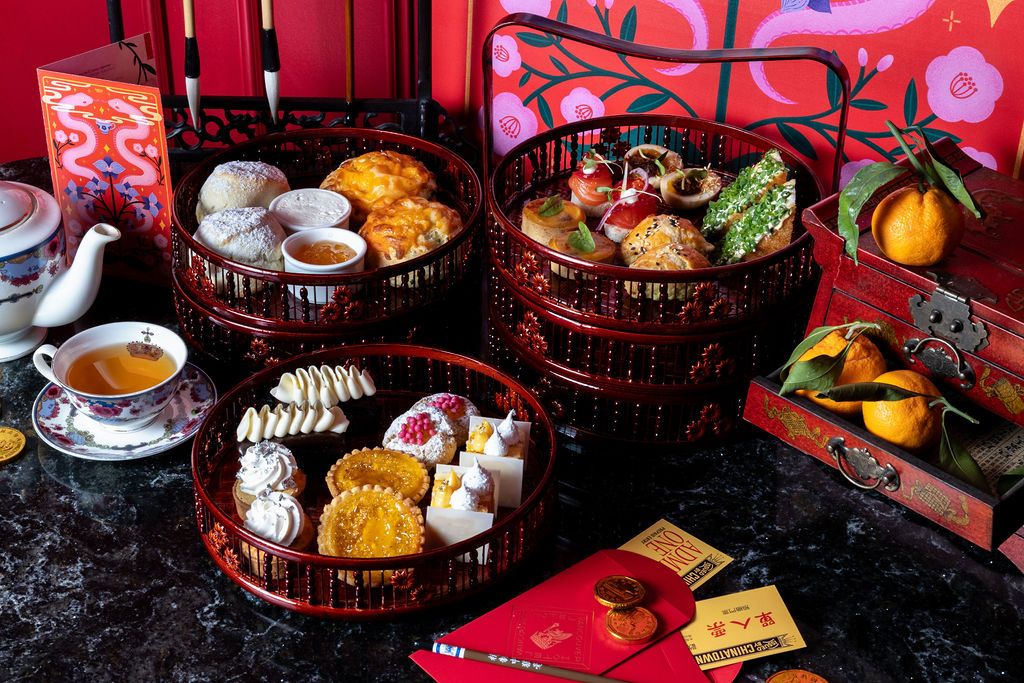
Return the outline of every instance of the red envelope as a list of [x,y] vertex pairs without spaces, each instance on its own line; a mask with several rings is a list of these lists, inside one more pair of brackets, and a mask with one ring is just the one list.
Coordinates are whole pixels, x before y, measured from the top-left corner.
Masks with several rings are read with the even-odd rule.
[[[695,606],[692,592],[674,572],[649,558],[623,550],[603,550],[442,638],[440,642],[483,652],[641,683],[669,681],[707,683],[708,679],[699,668],[678,632],[693,616]],[[608,610],[593,598],[593,586],[600,578],[614,574],[634,576],[646,585],[647,593],[644,605],[658,616],[659,628],[651,642],[635,646],[615,640],[605,631],[604,618]],[[466,660],[421,650],[411,655],[412,659],[437,681],[464,681],[480,675],[489,681],[516,683],[551,681],[549,677],[526,671]]]

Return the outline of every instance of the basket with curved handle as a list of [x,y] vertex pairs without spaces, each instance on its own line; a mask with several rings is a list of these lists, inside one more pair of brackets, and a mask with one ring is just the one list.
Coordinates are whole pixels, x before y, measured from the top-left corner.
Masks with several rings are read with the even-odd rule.
[[513,26],[525,27],[628,56],[677,63],[712,63],[770,61],[793,61],[806,60],[821,63],[833,72],[839,81],[841,89],[841,104],[833,166],[832,191],[837,192],[848,119],[850,96],[850,79],[845,65],[832,53],[817,47],[755,48],[731,48],[700,50],[673,49],[641,44],[607,36],[544,17],[527,13],[509,14],[497,22],[487,35],[483,47],[483,91],[485,148],[483,156],[484,183],[488,183],[493,145],[493,132],[491,122],[491,104],[493,73],[492,66],[492,45],[494,36],[498,31]]

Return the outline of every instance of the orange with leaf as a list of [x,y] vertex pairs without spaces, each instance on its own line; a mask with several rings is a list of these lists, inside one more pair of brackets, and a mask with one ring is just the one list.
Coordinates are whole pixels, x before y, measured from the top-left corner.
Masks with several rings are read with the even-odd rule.
[[[963,208],[980,218],[981,213],[957,172],[939,160],[929,140],[920,128],[899,129],[890,121],[885,123],[906,155],[917,178],[917,184],[895,190],[880,201],[872,215],[872,234],[881,252],[892,261],[911,266],[929,266],[948,258],[962,239],[964,232]],[[863,206],[881,187],[907,173],[910,169],[888,162],[877,162],[860,169],[843,190],[839,198],[838,231],[845,240],[846,250],[856,263],[859,232],[856,222]]]
[[[837,409],[842,403],[859,405],[865,426],[871,433],[906,450],[927,456],[938,443],[937,465],[945,471],[985,491],[989,491],[989,486],[982,472],[968,451],[948,437],[945,422],[946,415],[953,413],[975,424],[976,420],[953,406],[925,376],[909,370],[879,373],[870,379],[844,383],[842,379],[848,358],[853,357],[862,378],[868,374],[856,359],[872,355],[854,348],[863,345],[862,336],[866,330],[879,329],[877,324],[858,321],[837,326],[817,328],[794,350],[782,371],[780,395],[803,391],[813,394],[813,400],[835,402],[822,404],[834,412],[855,418],[858,411],[851,406]],[[842,346],[830,354],[826,351]]]

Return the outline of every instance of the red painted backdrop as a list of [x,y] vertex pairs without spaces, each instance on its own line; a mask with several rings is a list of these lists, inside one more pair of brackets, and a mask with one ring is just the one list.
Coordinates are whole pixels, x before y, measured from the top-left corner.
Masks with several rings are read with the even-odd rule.
[[[674,47],[819,46],[833,50],[848,65],[855,90],[844,176],[865,160],[894,155],[896,148],[887,135],[883,120],[921,125],[931,136],[950,135],[971,155],[1002,172],[1019,177],[1024,136],[1024,111],[1010,90],[1024,75],[1015,40],[1024,23],[1024,0],[536,0],[449,0],[433,2],[434,95],[448,110],[475,126],[482,100],[479,56],[485,32],[507,12],[528,11],[635,41]],[[546,46],[544,36],[522,37],[513,29],[498,41],[504,60],[495,81],[499,115],[520,117],[519,134],[602,112],[687,111],[752,129],[805,153],[828,181],[833,93],[822,67],[770,65],[762,71],[741,64],[728,69],[728,89],[722,70],[714,66],[658,72],[658,65],[618,58],[564,43]],[[57,20],[79,6],[70,0],[46,3],[15,3],[6,9],[0,32],[10,56],[2,68],[8,95],[0,112],[0,161],[44,154],[45,148],[34,67],[101,45],[107,40],[106,17],[100,2],[71,22]],[[341,96],[345,93],[342,4],[295,0],[275,7],[282,58],[282,94]],[[263,88],[254,47],[258,24],[256,0],[197,3],[204,94],[259,94]],[[356,3],[356,95],[362,97],[394,95],[391,35],[394,3],[387,0],[361,0]],[[181,93],[181,5],[157,0],[123,0],[126,35],[152,30],[164,64],[164,89]]]

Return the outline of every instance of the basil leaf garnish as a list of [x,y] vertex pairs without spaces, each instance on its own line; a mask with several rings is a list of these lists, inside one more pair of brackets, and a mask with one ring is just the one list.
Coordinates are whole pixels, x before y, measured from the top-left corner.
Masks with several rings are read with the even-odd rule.
[[538,211],[538,215],[545,217],[551,217],[560,213],[563,209],[563,201],[561,197],[557,195],[547,198]]
[[578,225],[578,229],[569,235],[567,239],[570,246],[582,253],[590,253],[597,247],[590,231],[584,222],[580,221]]

